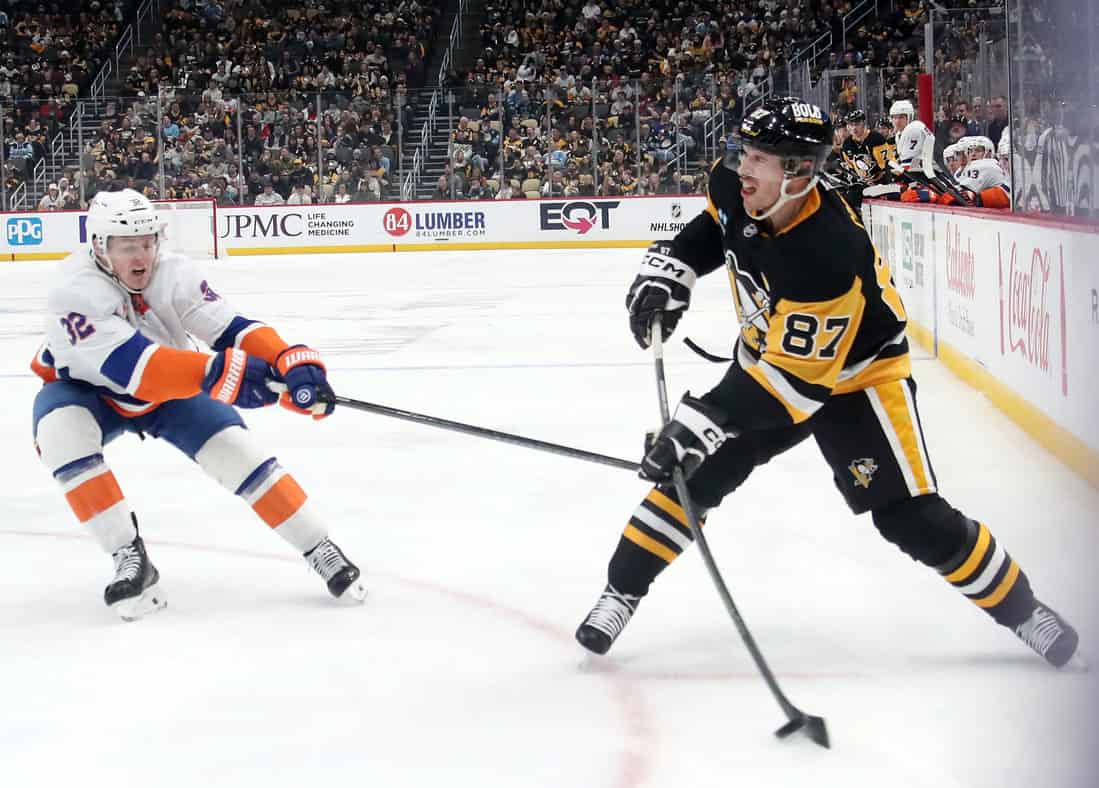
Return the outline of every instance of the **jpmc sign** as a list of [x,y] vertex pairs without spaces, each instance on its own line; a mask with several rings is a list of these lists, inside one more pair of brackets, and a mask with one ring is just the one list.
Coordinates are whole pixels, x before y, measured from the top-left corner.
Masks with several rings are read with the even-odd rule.
[[302,214],[297,212],[286,213],[275,211],[268,211],[251,213],[239,212],[223,212],[219,212],[219,237],[223,239],[268,238],[295,238],[304,234],[304,223]]

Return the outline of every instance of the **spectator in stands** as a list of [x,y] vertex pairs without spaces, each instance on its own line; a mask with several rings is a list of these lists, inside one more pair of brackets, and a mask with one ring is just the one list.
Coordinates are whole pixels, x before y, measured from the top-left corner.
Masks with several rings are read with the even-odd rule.
[[140,158],[136,165],[132,170],[133,177],[138,180],[151,180],[157,175],[157,165],[153,160],[151,154],[147,151],[140,152]]
[[312,204],[312,200],[311,195],[307,194],[305,184],[299,182],[294,184],[292,191],[286,202],[287,205],[307,205]]
[[40,158],[35,141],[28,139],[24,131],[20,129],[15,134],[14,139],[8,142],[5,158],[10,163],[17,174],[24,179],[29,176],[36,162]]
[[354,202],[360,202],[377,201],[381,199],[381,194],[380,185],[375,177],[371,176],[364,176],[358,179],[358,183],[354,197]]
[[494,193],[486,178],[482,175],[477,175],[471,182],[466,194],[467,199],[480,199],[485,200],[494,198]]
[[62,202],[61,195],[58,184],[54,183],[50,183],[47,189],[47,193],[40,200],[37,207],[39,211],[55,211],[62,208]]
[[953,118],[957,118],[963,121],[965,126],[962,136],[974,136],[982,134],[982,125],[975,116],[973,106],[969,101],[962,100],[955,103]]
[[1004,131],[1009,125],[1007,98],[1001,95],[996,95],[990,100],[989,105],[991,116],[988,126],[988,131],[987,136],[992,140],[993,144],[998,146],[1002,135]]
[[518,180],[513,179],[509,180],[505,180],[502,187],[495,195],[495,200],[505,200],[524,197],[521,190],[521,185]]
[[565,195],[565,182],[562,170],[556,169],[551,172],[550,176],[541,187],[541,195],[544,197],[559,197]]
[[262,187],[262,193],[256,196],[254,204],[258,206],[269,206],[282,205],[286,202],[282,195],[275,191],[273,181],[269,179],[263,182]]
[[[166,115],[162,117],[161,133],[162,139],[165,144],[175,144],[179,139],[181,132],[180,128],[170,115]],[[122,120],[123,124],[128,124],[128,120],[124,117]]]
[[445,174],[439,177],[434,190],[431,195],[430,199],[440,201],[452,199],[452,194],[449,181]]

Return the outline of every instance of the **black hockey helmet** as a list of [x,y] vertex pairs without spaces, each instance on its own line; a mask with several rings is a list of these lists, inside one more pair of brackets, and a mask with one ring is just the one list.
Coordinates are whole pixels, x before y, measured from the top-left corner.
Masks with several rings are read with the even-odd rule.
[[865,112],[859,108],[848,113],[845,117],[845,122],[849,124],[854,123],[867,123],[867,116]]
[[[753,147],[785,158],[784,169],[791,175],[817,174],[824,165],[832,148],[834,128],[828,113],[818,106],[795,97],[774,97],[766,100],[762,106],[756,109],[742,120],[738,136],[741,145]],[[811,159],[816,163],[811,173],[804,173],[798,163],[806,159]]]

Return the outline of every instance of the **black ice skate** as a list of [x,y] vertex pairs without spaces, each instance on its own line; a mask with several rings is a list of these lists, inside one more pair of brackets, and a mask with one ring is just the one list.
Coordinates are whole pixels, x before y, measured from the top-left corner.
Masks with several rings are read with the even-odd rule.
[[[1078,635],[1075,629],[1071,626],[1054,611],[1036,600],[1035,608],[1028,619],[1014,629],[1016,635],[1054,667],[1061,668],[1071,661],[1076,654],[1078,645]],[[1077,657],[1082,666],[1082,661]]]
[[132,542],[114,553],[115,573],[114,579],[104,590],[104,602],[125,621],[134,621],[149,613],[154,612],[166,606],[166,600],[158,586],[159,572],[148,558],[142,538],[138,535]]
[[366,590],[360,579],[360,571],[330,539],[326,538],[304,555],[316,572],[326,581],[328,589],[333,596],[339,599],[360,602],[365,599]]
[[587,650],[600,655],[605,654],[629,621],[636,609],[642,597],[621,593],[608,584],[593,608],[578,628],[575,635],[577,641]]

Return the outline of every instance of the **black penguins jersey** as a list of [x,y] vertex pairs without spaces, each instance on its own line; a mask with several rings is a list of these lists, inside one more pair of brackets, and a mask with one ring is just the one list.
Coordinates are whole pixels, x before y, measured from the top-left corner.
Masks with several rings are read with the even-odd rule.
[[896,156],[894,146],[878,131],[870,130],[862,143],[855,140],[853,136],[849,136],[843,143],[841,150],[844,161],[864,180],[868,182],[874,182],[878,180],[888,171],[887,162]]
[[816,185],[793,222],[773,236],[767,223],[752,221],[743,208],[740,177],[720,160],[711,170],[707,208],[673,239],[674,254],[702,276],[724,265],[732,285],[735,307],[741,325],[734,368],[713,394],[714,403],[730,414],[729,424],[742,430],[775,427],[805,421],[833,395],[851,392],[910,376],[911,368],[905,331],[907,316],[885,260],[880,256],[856,215],[839,195]]

